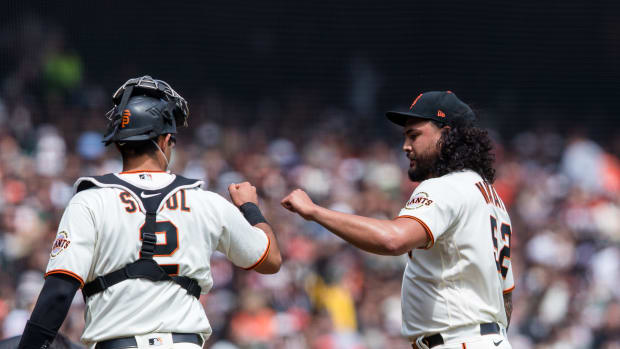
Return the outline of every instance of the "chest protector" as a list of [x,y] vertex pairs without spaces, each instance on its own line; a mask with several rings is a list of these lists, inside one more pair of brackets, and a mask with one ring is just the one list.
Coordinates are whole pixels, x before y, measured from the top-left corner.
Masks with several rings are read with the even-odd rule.
[[202,185],[203,181],[190,179],[177,175],[175,179],[166,187],[154,190],[141,189],[121,179],[112,173],[101,176],[91,177],[82,177],[75,183],[76,193],[93,187],[110,188],[117,188],[127,191],[139,204],[146,216],[144,227],[142,231],[142,244],[139,259],[126,265],[122,268],[104,275],[100,276],[85,284],[82,290],[84,297],[89,297],[106,289],[111,286],[128,279],[144,278],[154,282],[163,281],[171,281],[177,283],[191,295],[197,298],[200,297],[201,288],[196,280],[185,276],[169,276],[153,258],[156,244],[156,215],[161,205],[171,196],[181,189],[194,188]]

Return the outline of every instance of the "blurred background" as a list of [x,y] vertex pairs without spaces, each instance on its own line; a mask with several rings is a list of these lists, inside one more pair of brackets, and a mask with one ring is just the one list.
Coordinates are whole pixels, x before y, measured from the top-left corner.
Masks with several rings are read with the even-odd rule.
[[[149,74],[170,83],[190,104],[190,127],[179,134],[172,171],[207,181],[209,189],[227,197],[226,188],[231,182],[248,180],[258,187],[265,216],[274,226],[286,262],[275,277],[235,269],[221,254],[212,259],[215,286],[202,301],[214,331],[207,347],[218,349],[325,348],[410,348],[400,334],[400,285],[406,258],[374,256],[354,249],[319,226],[291,215],[279,206],[280,199],[295,187],[304,188],[316,202],[337,210],[381,218],[394,218],[415,187],[406,176],[408,161],[401,150],[402,130],[385,120],[384,111],[407,108],[420,91],[450,89],[477,111],[481,125],[489,129],[496,144],[497,189],[509,208],[513,226],[514,310],[509,335],[513,348],[620,348],[620,122],[617,105],[620,100],[620,4],[609,1],[427,2],[315,1],[140,2],[118,1],[95,2],[8,0],[0,3],[0,339],[20,335],[43,282],[43,275],[60,216],[72,194],[72,185],[78,176],[102,174],[122,169],[117,153],[100,142],[113,92],[129,78]],[[77,342],[84,326],[82,298],[79,292],[60,332]]]

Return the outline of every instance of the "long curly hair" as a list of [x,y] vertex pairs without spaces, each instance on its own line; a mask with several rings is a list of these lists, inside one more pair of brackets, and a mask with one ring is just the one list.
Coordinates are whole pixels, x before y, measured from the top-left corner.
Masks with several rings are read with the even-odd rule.
[[490,183],[494,182],[496,173],[493,167],[495,157],[492,152],[493,145],[487,131],[480,128],[476,127],[471,123],[463,121],[459,121],[451,124],[449,129],[444,130],[438,143],[439,149],[439,156],[435,163],[435,167],[432,172],[437,176],[442,176],[449,173],[466,169],[472,170],[476,172],[485,180]]

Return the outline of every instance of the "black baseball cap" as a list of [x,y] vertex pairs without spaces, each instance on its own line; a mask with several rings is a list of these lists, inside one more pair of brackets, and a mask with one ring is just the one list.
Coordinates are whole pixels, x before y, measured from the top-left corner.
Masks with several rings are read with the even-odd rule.
[[431,91],[422,93],[416,97],[407,112],[393,111],[386,112],[386,117],[392,122],[404,127],[408,119],[413,118],[420,118],[433,120],[450,125],[455,121],[459,119],[471,122],[475,121],[476,117],[473,111],[467,104],[463,102],[451,91]]

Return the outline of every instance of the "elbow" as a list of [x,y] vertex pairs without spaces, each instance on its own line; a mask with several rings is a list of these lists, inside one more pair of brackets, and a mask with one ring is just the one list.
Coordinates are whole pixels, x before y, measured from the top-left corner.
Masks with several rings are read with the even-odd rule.
[[385,255],[395,256],[399,256],[407,252],[412,249],[405,243],[397,237],[392,235],[387,235],[383,244],[384,248]]
[[402,244],[398,242],[387,242],[385,246],[385,252],[387,255],[394,256],[400,256],[400,255],[404,254],[410,250],[405,246]]
[[269,255],[268,259],[263,262],[260,266],[256,268],[256,271],[262,274],[273,274],[277,273],[280,269],[282,264],[282,258],[280,254],[281,253],[278,253],[274,255]]
[[280,254],[278,252],[277,256],[274,256],[274,257],[269,270],[270,271],[269,274],[273,274],[277,273],[280,269],[282,264],[282,258]]
[[[426,246],[432,236],[424,227],[416,222],[416,225],[412,228],[409,224],[405,224],[401,223],[389,226],[382,235],[383,246],[387,255],[397,256],[402,255],[414,249]],[[403,223],[410,223],[410,221],[408,220]]]
[[[400,229],[396,226],[391,226],[386,229],[382,235],[382,245],[384,250],[384,254],[394,256],[399,256],[408,252],[417,247],[422,245],[418,238],[408,230]],[[425,234],[423,238],[426,238]]]

